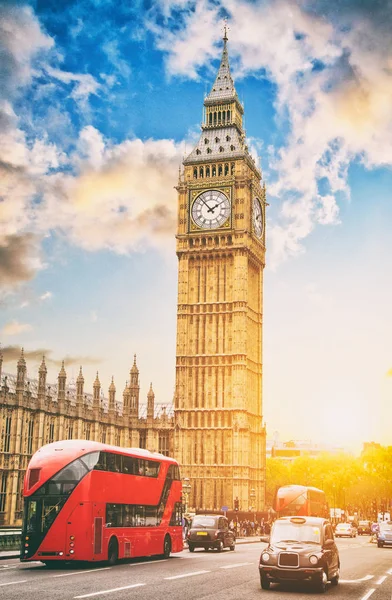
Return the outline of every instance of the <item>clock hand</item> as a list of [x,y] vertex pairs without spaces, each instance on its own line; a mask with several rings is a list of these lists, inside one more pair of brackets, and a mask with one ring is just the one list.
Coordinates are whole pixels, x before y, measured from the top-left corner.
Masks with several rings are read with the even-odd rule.
[[207,212],[212,212],[220,205],[225,201],[223,200],[217,204],[213,207],[210,207]]

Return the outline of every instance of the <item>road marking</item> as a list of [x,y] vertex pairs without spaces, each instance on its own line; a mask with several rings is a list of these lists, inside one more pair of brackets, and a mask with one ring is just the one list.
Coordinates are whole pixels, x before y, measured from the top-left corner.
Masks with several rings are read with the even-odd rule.
[[392,568],[388,570],[387,573],[388,574],[392,574]]
[[137,583],[139,584],[135,584],[107,590],[91,593],[74,597],[74,599],[86,598],[101,595],[123,590],[128,589],[134,588],[146,585],[147,584],[141,583]]
[[14,581],[0,584],[0,586],[4,586],[16,584],[23,583],[24,583],[28,580],[21,580],[19,581]]
[[12,566],[6,565],[2,565],[2,568],[5,569],[14,569],[19,567],[17,566]]
[[385,580],[387,577],[386,575],[381,577],[380,578],[376,583],[378,585],[382,584]]
[[56,578],[61,577],[76,575],[79,575],[91,572],[99,572],[97,571],[108,570],[112,568],[110,567],[105,567],[101,568],[88,570],[83,570],[76,572],[67,573],[63,574],[53,575],[52,577]]
[[196,572],[193,572],[185,574],[163,578],[166,580],[172,580],[181,578],[188,577],[196,575],[203,574],[211,572],[212,571],[200,571]]
[[352,580],[344,579],[340,579],[339,582],[342,583],[353,583],[365,581],[372,579],[375,576],[373,575],[366,575],[366,576],[360,579]]
[[149,565],[161,562],[165,562],[169,559],[162,559],[160,560],[156,560],[148,562],[142,562],[129,564],[128,566],[136,566],[145,565]]
[[369,597],[374,593],[375,589],[376,588],[373,588],[369,590],[365,596],[363,596],[361,600],[368,600]]
[[220,567],[222,569],[228,569],[233,568],[250,565],[254,563],[244,562],[246,563],[240,563],[228,565]]

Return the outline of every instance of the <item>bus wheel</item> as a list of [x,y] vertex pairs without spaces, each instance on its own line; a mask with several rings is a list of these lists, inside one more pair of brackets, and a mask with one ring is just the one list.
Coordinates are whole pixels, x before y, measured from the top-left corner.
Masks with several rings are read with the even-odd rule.
[[118,543],[116,538],[112,538],[110,541],[108,549],[108,564],[112,566],[115,565],[118,559]]
[[164,541],[163,554],[164,558],[169,558],[171,551],[171,540],[169,535],[166,535]]

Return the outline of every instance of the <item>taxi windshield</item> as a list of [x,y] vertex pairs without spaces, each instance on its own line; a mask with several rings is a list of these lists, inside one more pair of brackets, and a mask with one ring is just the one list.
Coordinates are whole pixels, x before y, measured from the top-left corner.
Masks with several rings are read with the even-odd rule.
[[282,542],[296,542],[320,544],[321,542],[321,537],[320,528],[306,523],[298,524],[286,521],[276,521],[272,529],[270,540],[270,544],[276,544]]
[[385,523],[380,523],[380,531],[392,531],[392,522],[383,522]]
[[215,527],[215,518],[213,517],[201,516],[195,516],[192,521],[192,527],[200,527],[211,528]]

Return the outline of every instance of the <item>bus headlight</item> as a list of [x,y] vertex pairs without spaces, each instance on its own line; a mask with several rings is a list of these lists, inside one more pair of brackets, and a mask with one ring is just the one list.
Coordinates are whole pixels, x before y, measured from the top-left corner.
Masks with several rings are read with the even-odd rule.
[[314,555],[312,555],[309,557],[309,561],[312,565],[316,565],[318,562],[318,557]]
[[70,554],[74,554],[74,550],[71,549],[69,552]]
[[270,560],[270,556],[267,552],[263,553],[261,557],[263,562],[268,562]]
[[75,538],[75,536],[73,535],[72,536],[71,534],[70,539],[72,542]]

